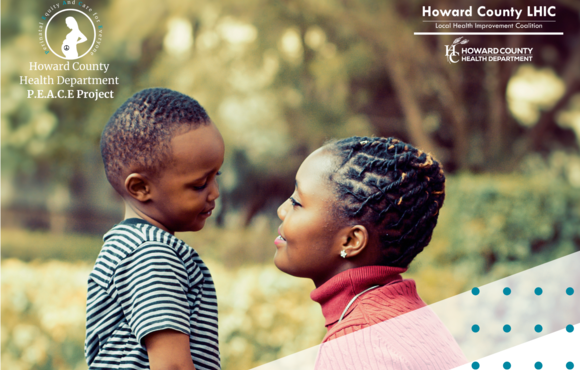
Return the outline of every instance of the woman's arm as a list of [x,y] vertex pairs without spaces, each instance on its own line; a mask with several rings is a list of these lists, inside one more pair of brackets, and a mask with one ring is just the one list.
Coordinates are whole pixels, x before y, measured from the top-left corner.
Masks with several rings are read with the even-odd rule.
[[190,343],[188,335],[171,329],[167,329],[159,331],[153,332],[144,337],[143,341],[148,353],[150,368],[152,370],[195,370],[190,351]]
[[79,32],[78,33],[78,38],[80,38],[80,40],[76,42],[78,43],[82,43],[88,40],[87,39],[87,38],[83,33]]

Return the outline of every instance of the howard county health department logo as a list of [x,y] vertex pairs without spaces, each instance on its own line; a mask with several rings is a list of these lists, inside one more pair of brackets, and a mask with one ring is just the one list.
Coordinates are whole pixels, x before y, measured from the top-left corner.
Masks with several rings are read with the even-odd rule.
[[99,48],[102,40],[103,26],[99,25],[100,21],[98,13],[93,11],[92,7],[81,1],[73,0],[65,0],[50,6],[41,17],[38,28],[40,45],[43,49],[45,54],[51,53],[62,59],[69,60],[74,60],[82,58],[88,54],[93,55]]
[[454,49],[458,45],[468,44],[469,40],[465,39],[462,40],[463,36],[455,39],[451,45],[445,45],[446,50],[446,54],[445,55],[447,58],[448,63],[455,63],[459,62],[459,57],[460,53]]
[[455,39],[451,45],[445,45],[445,53],[448,63],[453,64],[460,62],[531,62],[533,58],[533,48],[521,47],[483,47],[475,46],[463,47],[470,41],[462,36]]

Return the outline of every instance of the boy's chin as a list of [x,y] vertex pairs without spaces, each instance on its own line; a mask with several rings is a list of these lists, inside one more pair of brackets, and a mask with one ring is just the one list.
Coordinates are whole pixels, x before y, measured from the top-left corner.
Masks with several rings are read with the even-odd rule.
[[205,225],[205,220],[200,220],[202,221],[197,221],[196,223],[189,225],[184,225],[177,230],[174,231],[179,232],[196,232],[202,230]]
[[204,220],[196,222],[194,225],[193,224],[189,231],[193,232],[200,231],[205,225],[205,220]]

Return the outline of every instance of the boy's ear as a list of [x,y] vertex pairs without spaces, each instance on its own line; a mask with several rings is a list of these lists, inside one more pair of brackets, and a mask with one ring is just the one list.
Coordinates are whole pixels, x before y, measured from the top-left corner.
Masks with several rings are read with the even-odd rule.
[[138,173],[130,173],[125,180],[125,189],[130,196],[137,200],[141,202],[145,202],[151,199],[151,186],[148,180],[142,175]]
[[365,226],[360,225],[356,225],[349,228],[344,235],[342,239],[342,248],[346,253],[348,257],[353,257],[359,255],[366,247],[369,241],[369,234]]

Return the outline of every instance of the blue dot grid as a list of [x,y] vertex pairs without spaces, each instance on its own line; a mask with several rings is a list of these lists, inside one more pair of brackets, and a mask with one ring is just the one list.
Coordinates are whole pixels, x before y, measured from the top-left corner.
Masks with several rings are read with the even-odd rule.
[[[507,296],[511,294],[511,289],[507,287],[503,289],[503,294]],[[574,294],[574,289],[570,287],[566,289],[566,294],[570,296]],[[566,331],[570,333],[574,331],[574,325],[566,325]],[[476,361],[471,364],[472,369],[480,369],[480,364]],[[574,368],[574,362],[566,362],[566,368],[570,370]],[[535,294],[539,296],[544,292],[539,286],[534,291]],[[539,361],[534,364],[535,369],[542,369],[543,364]],[[511,331],[511,326],[506,324],[503,328],[503,331],[507,333]],[[503,369],[511,369],[511,363],[506,361],[503,365]],[[472,326],[472,331],[476,333],[479,332],[480,328],[477,324]],[[473,295],[478,295],[480,292],[479,288],[475,287],[471,291]],[[534,328],[535,331],[539,333],[543,330],[542,326],[538,324]]]
[[[534,368],[538,370],[543,368],[543,364],[539,361],[534,364]],[[480,364],[476,361],[471,364],[472,369],[478,369],[480,368]],[[511,367],[511,363],[507,361],[503,363],[503,368],[506,369],[510,369]],[[566,364],[566,368],[569,369],[573,369],[574,367],[574,363],[572,362],[567,362]]]

